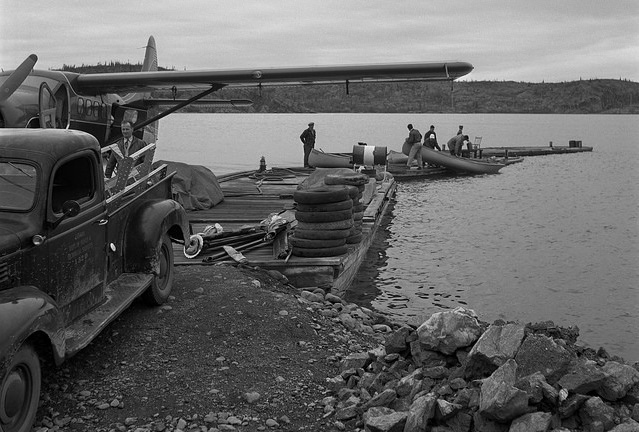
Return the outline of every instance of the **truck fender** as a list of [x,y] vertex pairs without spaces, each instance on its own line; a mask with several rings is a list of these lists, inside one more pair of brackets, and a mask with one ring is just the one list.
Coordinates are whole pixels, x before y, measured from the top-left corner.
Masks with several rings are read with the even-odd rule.
[[46,335],[52,351],[54,360],[57,365],[61,364],[65,356],[65,334],[63,317],[55,301],[48,295],[34,286],[22,286],[0,291],[0,378],[7,362],[19,347],[30,337],[38,333]]
[[151,200],[146,202],[137,209],[135,213],[131,215],[125,234],[125,246],[124,250],[125,268],[127,272],[150,272],[158,274],[158,258],[164,234],[168,234],[172,241],[188,241],[190,234],[188,222],[184,208],[177,202],[171,199]]

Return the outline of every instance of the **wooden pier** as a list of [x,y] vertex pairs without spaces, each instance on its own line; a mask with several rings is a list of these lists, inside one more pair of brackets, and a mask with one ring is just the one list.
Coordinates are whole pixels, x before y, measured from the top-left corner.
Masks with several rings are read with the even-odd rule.
[[[330,287],[332,292],[339,295],[348,288],[356,274],[372,242],[375,233],[395,193],[396,183],[390,175],[382,180],[371,179],[367,186],[368,198],[364,201],[365,207],[362,228],[362,239],[358,244],[348,245],[348,253],[332,257],[310,258],[291,256],[285,259],[274,257],[273,243],[265,243],[249,250],[238,249],[248,260],[248,265],[260,267],[267,270],[276,270],[285,275],[295,287]],[[243,227],[259,227],[260,223],[270,215],[288,211],[288,215],[295,212],[293,193],[297,187],[314,170],[299,168],[288,168],[266,173],[244,172],[218,177],[218,183],[224,194],[224,200],[210,209],[194,211],[188,213],[194,234],[203,232],[206,227],[217,223],[223,227],[224,231],[238,231]],[[182,246],[175,246],[175,265],[212,265],[219,261],[207,262],[207,258],[212,252],[220,256],[220,249],[208,250],[192,259],[185,258]]]
[[481,157],[500,157],[539,156],[544,155],[567,154],[586,152],[591,152],[594,147],[582,146],[578,147],[564,146],[549,146],[545,147],[481,147]]

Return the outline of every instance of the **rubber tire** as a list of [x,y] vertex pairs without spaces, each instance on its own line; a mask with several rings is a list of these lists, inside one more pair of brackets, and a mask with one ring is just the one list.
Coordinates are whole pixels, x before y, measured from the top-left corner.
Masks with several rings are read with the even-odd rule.
[[360,212],[354,212],[352,216],[355,223],[357,221],[362,221],[363,219],[364,212],[362,211]]
[[290,239],[291,245],[295,247],[312,249],[317,248],[324,248],[342,246],[346,244],[346,238],[332,239],[307,239],[303,238],[291,237]]
[[352,218],[340,221],[311,223],[298,221],[297,227],[303,230],[339,230],[352,228],[354,223]]
[[329,257],[342,255],[346,253],[348,249],[346,245],[334,247],[324,248],[316,248],[312,249],[306,248],[293,247],[292,251],[292,255],[300,257]]
[[153,282],[142,295],[144,301],[150,305],[154,306],[158,306],[163,304],[167,301],[172,289],[174,278],[174,255],[171,241],[169,236],[165,233],[162,238],[159,254],[160,274],[154,276]]
[[304,222],[315,223],[340,221],[349,219],[353,217],[353,213],[351,209],[338,211],[330,212],[312,212],[296,211],[295,217],[297,221]]
[[319,204],[340,202],[353,197],[349,196],[351,192],[347,186],[336,186],[328,187],[297,190],[293,193],[295,202],[305,204]]
[[312,212],[328,212],[344,210],[353,209],[353,202],[350,198],[343,201],[338,202],[334,203],[318,204],[303,204],[299,203],[295,206],[297,211]]
[[[0,384],[0,430],[7,432],[30,432],[36,417],[40,395],[41,385],[41,367],[39,358],[35,350],[29,343],[25,343],[18,350],[13,357],[8,365],[5,365],[6,374]],[[11,398],[8,393],[9,389],[9,381],[14,381],[16,379],[25,382],[25,389],[20,406],[15,414],[8,418],[8,413],[4,412],[5,408],[9,400],[15,401],[15,393]]]
[[359,173],[352,173],[348,174],[327,174],[324,178],[324,183],[328,185],[347,185],[360,186],[364,185],[368,183],[369,179],[368,175]]
[[316,240],[344,239],[350,236],[352,232],[352,228],[347,229],[333,230],[306,230],[298,228],[295,228],[294,235],[297,238]]
[[349,244],[355,244],[361,242],[363,235],[360,231],[360,233],[349,236],[346,240],[346,243]]

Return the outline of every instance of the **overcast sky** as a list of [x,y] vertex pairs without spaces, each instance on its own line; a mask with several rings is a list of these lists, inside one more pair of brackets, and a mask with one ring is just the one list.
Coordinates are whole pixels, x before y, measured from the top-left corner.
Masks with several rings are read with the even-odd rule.
[[182,69],[221,69],[458,60],[472,63],[475,69],[465,80],[507,80],[537,82],[558,82],[594,78],[628,79],[639,82],[639,0],[343,0],[127,0],[25,0],[0,0],[0,69],[14,69],[31,53],[38,54],[38,69],[59,68],[64,64],[75,65],[120,61],[141,62],[144,55],[143,47],[151,34],[156,38],[160,66]]

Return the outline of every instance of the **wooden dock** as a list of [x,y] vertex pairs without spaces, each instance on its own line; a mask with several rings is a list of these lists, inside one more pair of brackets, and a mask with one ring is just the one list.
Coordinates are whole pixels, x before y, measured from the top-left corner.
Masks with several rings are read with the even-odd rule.
[[481,157],[504,157],[507,155],[508,157],[531,156],[551,155],[560,154],[569,154],[585,152],[591,152],[593,147],[584,146],[580,147],[560,146],[549,146],[545,147],[481,147]]
[[[261,222],[272,214],[288,211],[288,215],[295,212],[293,193],[297,187],[314,170],[299,168],[289,168],[263,174],[250,171],[217,177],[218,182],[224,194],[224,200],[210,209],[187,212],[194,233],[202,233],[206,227],[217,223],[223,227],[224,231],[238,231],[243,227],[259,227]],[[245,251],[238,249],[248,260],[248,264],[270,270],[276,270],[285,275],[294,286],[301,287],[314,287],[318,286],[331,287],[331,293],[341,294],[348,288],[357,272],[395,192],[396,184],[391,175],[381,180],[372,179],[370,183],[370,201],[365,202],[361,242],[349,246],[346,254],[332,257],[310,258],[290,256],[286,259],[275,258],[272,243],[258,244],[256,248]],[[181,245],[175,245],[175,265],[209,265],[217,263],[206,260],[212,254],[220,255],[221,249],[205,250],[199,255],[191,259],[186,258]]]

